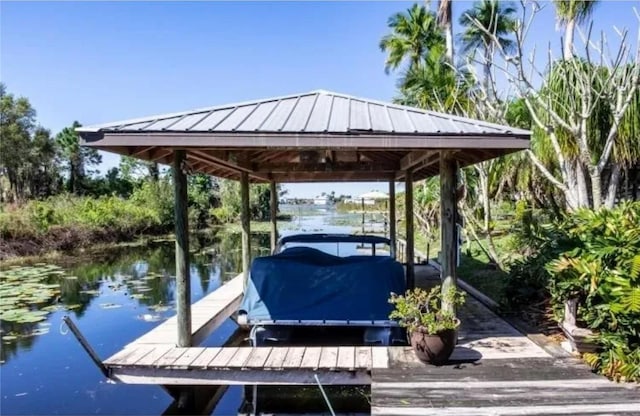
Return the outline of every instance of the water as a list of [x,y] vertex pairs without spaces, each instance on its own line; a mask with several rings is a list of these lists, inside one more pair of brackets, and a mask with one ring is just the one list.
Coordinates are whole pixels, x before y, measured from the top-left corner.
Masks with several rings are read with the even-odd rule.
[[[158,386],[109,384],[75,339],[61,323],[64,315],[70,315],[100,357],[107,358],[175,313],[174,294],[175,283],[174,246],[173,241],[157,241],[144,247],[115,249],[89,256],[66,259],[61,263],[62,274],[48,276],[44,283],[60,283],[60,293],[39,306],[54,309],[43,322],[27,323],[0,322],[3,337],[17,335],[17,339],[3,339],[0,351],[0,412],[5,415],[24,414],[161,414],[171,405],[172,399]],[[191,298],[195,302],[238,274],[241,256],[239,235],[220,234],[195,237],[191,244]],[[344,233],[351,231],[357,216],[306,208],[304,218],[294,218],[283,234],[295,231]],[[232,386],[226,392],[213,413],[221,415],[236,414],[241,407],[244,395],[243,388]],[[237,325],[229,319],[204,342],[202,346],[220,346],[233,334]],[[266,255],[269,237],[266,233],[252,236],[254,255]],[[287,210],[296,216],[296,207],[291,207]],[[35,331],[38,335],[24,336]]]

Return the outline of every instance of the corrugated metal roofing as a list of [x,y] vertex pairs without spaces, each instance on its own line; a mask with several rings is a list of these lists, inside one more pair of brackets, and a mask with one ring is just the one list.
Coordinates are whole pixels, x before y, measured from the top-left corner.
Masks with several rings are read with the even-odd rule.
[[529,131],[446,114],[325,91],[318,90],[312,92],[182,112],[83,127],[77,130],[83,132],[240,132],[263,133],[347,133],[351,132],[390,133],[409,133],[431,135],[451,135],[466,134],[489,135],[530,135]]

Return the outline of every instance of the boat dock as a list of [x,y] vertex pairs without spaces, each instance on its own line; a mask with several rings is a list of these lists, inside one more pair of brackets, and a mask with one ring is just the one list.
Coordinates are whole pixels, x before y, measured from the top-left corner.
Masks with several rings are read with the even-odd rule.
[[[379,347],[357,346],[322,347],[253,347],[239,346],[178,348],[175,343],[176,329],[175,317],[170,319],[128,345],[121,351],[104,361],[112,380],[119,383],[160,385],[171,392],[182,386],[265,385],[317,385],[316,376],[322,385],[371,385],[372,415],[440,415],[457,414],[474,415],[515,414],[519,415],[550,414],[640,414],[640,389],[635,385],[617,384],[592,373],[584,363],[559,349],[537,344],[496,315],[479,301],[470,296],[458,313],[462,322],[458,344],[447,366],[426,366],[416,359],[410,347]],[[194,340],[202,341],[218,326],[237,310],[242,292],[242,274],[230,281],[192,306]],[[437,282],[438,273],[430,265],[416,266],[416,283],[420,286],[428,286]]]

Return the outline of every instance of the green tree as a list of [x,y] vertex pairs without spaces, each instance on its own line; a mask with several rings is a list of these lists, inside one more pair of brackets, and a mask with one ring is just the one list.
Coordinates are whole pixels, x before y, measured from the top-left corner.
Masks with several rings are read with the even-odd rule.
[[56,164],[57,152],[56,146],[52,141],[48,130],[37,126],[36,117],[36,112],[26,97],[16,97],[12,94],[8,93],[4,84],[0,83],[0,201],[19,201],[32,197],[38,197],[50,195],[56,191],[59,176]]
[[416,4],[404,12],[394,14],[389,18],[388,25],[392,32],[382,38],[379,45],[381,50],[387,53],[387,58],[385,64],[385,71],[389,72],[396,69],[407,59],[409,60],[409,68],[416,66],[422,61],[426,53],[432,46],[441,44],[444,40],[442,34],[437,26],[435,15],[423,6]]
[[516,21],[514,17],[516,10],[510,3],[496,0],[482,0],[474,3],[473,7],[462,14],[459,21],[464,30],[460,37],[462,44],[462,51],[466,54],[472,54],[479,49],[483,51],[484,58],[483,62],[484,72],[484,87],[490,99],[494,96],[491,80],[491,69],[497,45],[508,52],[514,49],[515,41],[509,37],[515,29]]
[[592,15],[595,6],[598,0],[554,0],[556,11],[556,16],[559,24],[565,27],[563,54],[564,60],[569,60],[573,58],[574,33],[576,25],[584,21]]
[[68,176],[67,190],[75,194],[82,194],[86,193],[87,167],[95,166],[101,163],[101,156],[96,149],[80,146],[79,134],[74,130],[82,125],[78,122],[74,120],[72,126],[64,128],[56,137],[69,177]]
[[422,62],[407,69],[398,81],[400,96],[394,100],[400,104],[414,106],[436,111],[458,114],[464,114],[468,113],[470,102],[468,98],[471,85],[469,74],[465,70],[456,71],[446,60],[444,53],[444,45],[434,45]]

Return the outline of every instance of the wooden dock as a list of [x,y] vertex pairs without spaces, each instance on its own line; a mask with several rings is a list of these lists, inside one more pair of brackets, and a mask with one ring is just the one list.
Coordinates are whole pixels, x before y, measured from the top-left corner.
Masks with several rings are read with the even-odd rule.
[[[192,340],[194,345],[199,345],[219,326],[232,315],[237,312],[242,299],[243,289],[243,275],[240,274],[224,284],[191,306],[192,322]],[[125,350],[141,345],[175,345],[177,338],[177,316],[170,318],[128,345]]]
[[267,347],[179,348],[166,345],[138,345],[137,347],[126,349],[103,362],[110,371],[112,379],[129,384],[192,385],[310,385],[317,384],[316,374],[322,384],[353,385],[365,385],[371,382],[370,374],[373,369],[386,369],[388,365],[388,349],[384,347]]
[[[637,385],[617,384],[592,373],[580,360],[536,342],[510,325],[477,300],[470,296],[458,313],[462,323],[459,334],[459,343],[448,364],[440,367],[424,365],[417,360],[410,347],[373,347],[351,346],[329,347],[247,347],[239,346],[178,348],[175,343],[177,330],[175,317],[170,319],[128,345],[121,351],[104,361],[112,380],[123,383],[160,385],[176,397],[180,389],[197,386],[256,385],[317,385],[316,375],[322,385],[371,385],[372,415],[518,415],[601,414],[640,415],[640,390]],[[230,281],[192,306],[194,340],[200,342],[238,309],[242,293],[242,274]],[[417,266],[416,280],[420,286],[427,287],[437,281],[438,275],[431,266]]]
[[[640,415],[640,387],[635,384],[614,383],[594,373],[580,360],[561,350],[538,342],[539,338],[521,333],[472,296],[468,296],[466,303],[457,311],[461,322],[459,342],[448,365],[440,366],[425,365],[418,361],[410,347],[389,347],[388,367],[372,369],[371,399],[372,414],[393,416],[464,415]],[[419,286],[428,287],[439,282],[438,273],[424,266],[416,268],[416,281]]]
[[421,364],[415,358],[412,351],[399,349],[392,352],[388,369],[374,369],[372,373],[371,398],[373,415],[407,416],[446,415],[640,415],[640,390],[637,385],[612,382],[591,372],[578,358],[537,357],[500,359],[454,360],[451,364],[438,367]]

